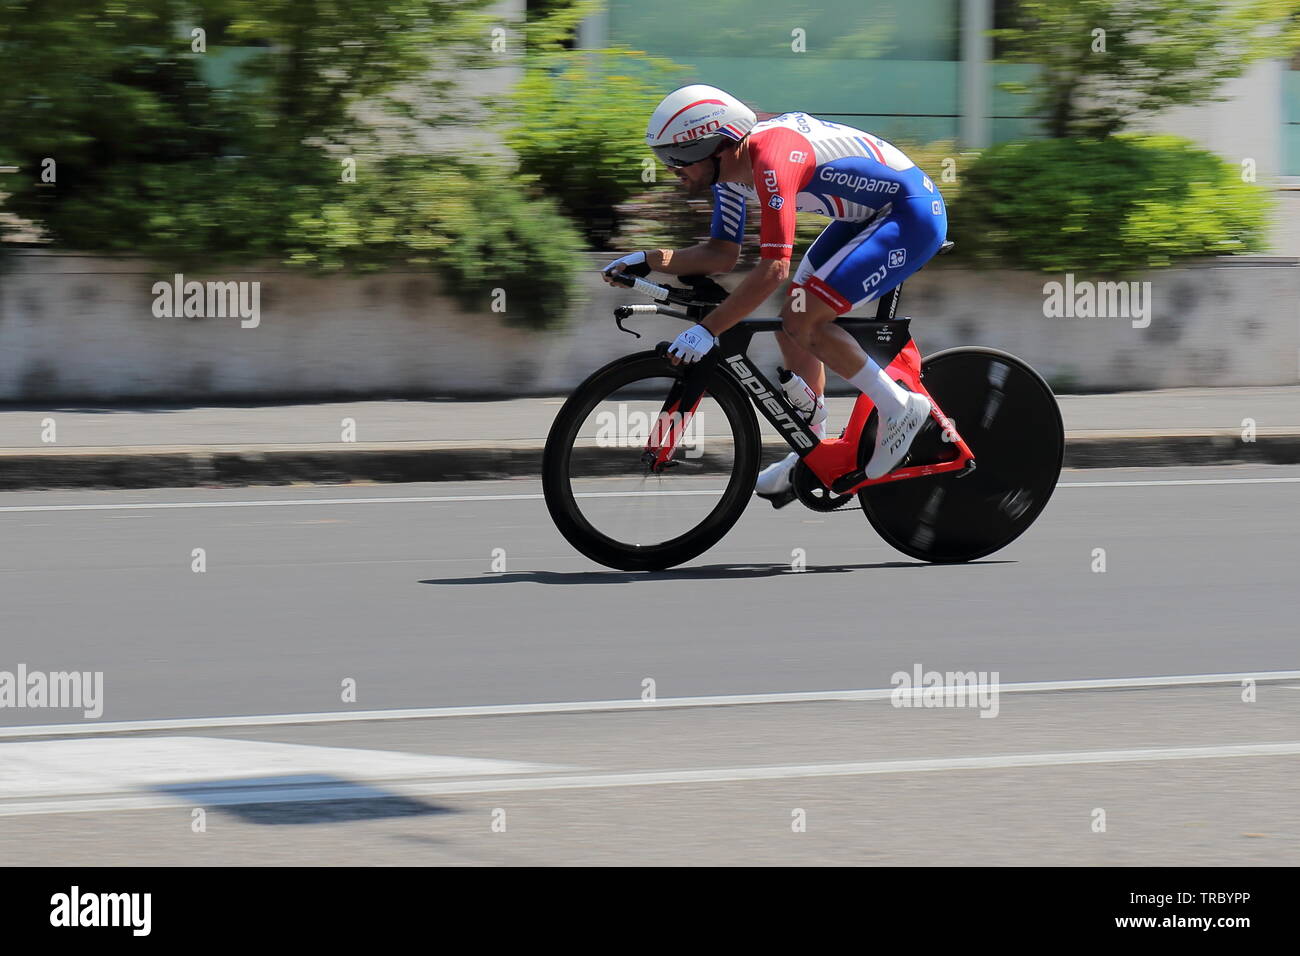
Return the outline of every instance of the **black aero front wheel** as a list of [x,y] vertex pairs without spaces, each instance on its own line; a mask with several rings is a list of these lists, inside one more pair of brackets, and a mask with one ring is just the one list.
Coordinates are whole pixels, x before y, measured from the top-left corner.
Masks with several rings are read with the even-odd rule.
[[[921,380],[974,454],[976,470],[960,478],[951,473],[869,486],[858,495],[871,526],[894,548],[912,557],[933,562],[961,562],[977,559],[1005,547],[1031,525],[1049,501],[1058,480],[1064,452],[1064,431],[1059,408],[1049,386],[1030,366],[1009,354],[989,348],[962,347],[943,351],[923,360]],[[864,463],[871,451],[864,441],[862,456]],[[923,450],[913,447],[914,464]],[[923,434],[917,440],[919,445],[929,437]]]
[[558,530],[573,547],[596,562],[619,570],[662,570],[693,559],[716,544],[733,527],[750,500],[758,469],[761,441],[753,410],[741,389],[720,370],[709,373],[704,394],[691,417],[683,419],[684,433],[667,468],[655,468],[647,461],[646,444],[654,439],[666,397],[681,383],[686,368],[674,366],[656,352],[641,352],[610,363],[583,382],[561,408],[548,435],[543,460],[543,489],[547,507]]

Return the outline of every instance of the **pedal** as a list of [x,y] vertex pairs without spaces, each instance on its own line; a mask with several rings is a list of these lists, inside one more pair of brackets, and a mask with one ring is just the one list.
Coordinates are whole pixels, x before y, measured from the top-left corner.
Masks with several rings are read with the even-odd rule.
[[794,500],[796,496],[792,487],[782,492],[774,495],[768,495],[756,492],[757,496],[765,500],[769,501],[774,509],[779,509],[784,507]]

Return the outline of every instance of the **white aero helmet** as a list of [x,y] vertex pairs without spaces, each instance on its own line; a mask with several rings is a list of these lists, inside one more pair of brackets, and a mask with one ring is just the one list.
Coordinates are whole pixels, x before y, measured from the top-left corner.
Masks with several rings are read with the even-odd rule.
[[680,167],[711,158],[726,142],[738,142],[746,136],[757,121],[755,113],[733,96],[715,87],[699,84],[682,87],[668,94],[655,109],[649,121],[646,138],[648,146],[669,167]]

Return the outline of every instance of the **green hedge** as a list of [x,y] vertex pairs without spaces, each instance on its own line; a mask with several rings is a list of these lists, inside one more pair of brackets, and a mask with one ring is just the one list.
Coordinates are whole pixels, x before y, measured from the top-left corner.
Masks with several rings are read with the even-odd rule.
[[1269,201],[1266,189],[1242,181],[1240,168],[1178,137],[1123,135],[1100,140],[1050,139],[1002,144],[988,149],[962,174],[960,200],[950,205],[950,235],[962,256],[998,266],[1026,268],[1050,272],[1077,271],[1117,274],[1170,265],[1181,258],[1257,251],[1265,247]]
[[485,312],[492,289],[507,291],[505,321],[540,328],[554,326],[563,319],[572,281],[581,264],[582,238],[552,200],[532,195],[507,168],[459,164],[442,157],[398,157],[379,162],[373,172],[358,174],[358,182],[292,210],[285,236],[288,261],[325,269],[380,270],[395,262],[438,267],[465,308]]
[[505,167],[461,165],[445,157],[358,158],[355,182],[339,182],[341,164],[307,151],[296,160],[208,159],[176,163],[119,165],[100,172],[97,190],[65,195],[41,208],[39,191],[18,190],[14,205],[36,216],[57,247],[138,254],[189,269],[206,269],[269,258],[320,272],[373,272],[396,266],[428,267],[442,274],[465,308],[487,311],[492,289],[507,290],[505,321],[542,328],[560,321],[583,244],[577,231],[550,200],[533,196]]

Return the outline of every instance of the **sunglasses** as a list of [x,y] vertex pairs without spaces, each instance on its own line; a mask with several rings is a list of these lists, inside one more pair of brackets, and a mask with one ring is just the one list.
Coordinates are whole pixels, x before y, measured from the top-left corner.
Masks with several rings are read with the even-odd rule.
[[678,169],[687,167],[706,160],[708,156],[684,160],[672,154],[673,146],[655,146],[651,148],[655,155],[669,168]]

